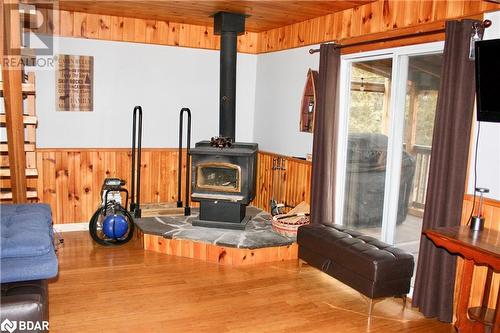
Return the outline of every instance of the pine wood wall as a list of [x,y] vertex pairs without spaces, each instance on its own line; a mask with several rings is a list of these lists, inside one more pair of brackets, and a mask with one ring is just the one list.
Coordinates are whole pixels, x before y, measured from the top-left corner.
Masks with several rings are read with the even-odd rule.
[[[391,36],[425,31],[443,27],[445,20],[455,18],[476,17],[487,11],[500,10],[500,5],[482,0],[425,0],[421,1],[379,0],[372,3],[290,25],[258,33],[248,32],[238,38],[238,51],[245,53],[264,53],[332,41],[347,43],[361,40],[375,40],[387,34]],[[166,45],[207,49],[219,49],[219,37],[214,35],[212,27],[162,21],[64,11],[56,11],[48,21],[44,23],[38,31],[62,36]],[[443,39],[443,33],[409,39],[396,45],[412,44]],[[386,47],[388,43],[376,43],[372,48]],[[361,50],[370,49],[369,45]]]
[[[148,20],[132,18],[64,11],[55,11],[50,15],[44,14],[48,19],[36,32],[54,34],[59,36],[85,38],[116,41],[131,42],[208,49],[219,49],[220,37],[213,35],[213,27],[177,23],[154,20]],[[245,53],[257,53],[258,33],[247,32],[243,35],[238,37],[238,51]]]
[[[52,209],[54,224],[84,222],[88,221],[100,202],[100,190],[105,177],[118,177],[126,180],[130,191],[131,163],[130,149],[38,149],[37,154],[37,166],[39,174],[37,186],[40,202],[49,204]],[[143,149],[141,178],[141,202],[173,202],[177,200],[177,168],[178,154],[177,149]]]
[[[270,201],[273,197],[274,192],[275,198],[278,202],[285,203],[291,206],[295,206],[304,201],[310,204],[310,183],[312,166],[311,162],[267,152],[259,152],[257,181],[256,188],[256,196],[253,202],[253,205],[270,212]],[[274,182],[272,173],[273,161],[275,158],[281,158],[285,160],[285,170],[279,177],[277,172],[274,173]],[[281,195],[278,197],[278,188],[280,182],[281,184]],[[275,188],[273,192],[273,182]]]
[[[500,200],[485,199],[483,209],[483,215],[485,218],[485,227],[493,230],[500,231]],[[487,271],[487,267],[481,267],[475,266],[470,302],[470,306],[480,306],[482,301],[482,297],[484,285],[486,279]],[[500,284],[500,273],[493,273],[492,286],[490,294],[489,305],[490,308],[495,308]],[[473,201],[473,196],[469,195],[466,195],[463,202],[462,217],[462,224],[465,225],[470,217]],[[457,275],[457,279],[455,285],[455,294],[457,295],[460,278],[460,274],[462,269],[462,259],[458,258]],[[476,210],[478,203],[476,199]]]
[[[405,34],[425,31],[425,24],[430,30],[439,27],[444,27],[444,21],[453,18],[459,18],[476,16],[487,11],[500,10],[500,5],[485,1],[445,0],[404,1],[398,0],[378,0],[378,1],[354,8],[312,19],[299,23],[263,32],[259,36],[258,53],[269,52],[331,41],[337,41],[343,43],[349,43],[362,37],[367,40],[379,39],[381,35],[394,31],[400,31]],[[442,35],[436,35],[413,39],[410,43],[419,43],[442,39]],[[376,46],[383,47],[383,43]]]
[[[126,180],[130,190],[130,173],[131,157],[129,149],[38,149],[37,158],[38,180],[32,182],[28,181],[28,187],[36,186],[40,201],[51,206],[55,224],[87,222],[100,203],[100,189],[105,177],[118,177]],[[177,202],[177,172],[178,150],[173,148],[155,149],[143,149],[141,177],[141,203],[168,202]],[[283,192],[279,200],[294,206],[304,200],[309,202],[310,194],[310,184],[311,163],[301,160],[283,157],[286,161],[286,169],[281,178]],[[272,159],[280,156],[271,153],[259,152],[258,159],[257,194],[252,204],[265,210],[269,210],[269,202],[272,196]],[[183,180],[185,172],[185,161],[183,161]],[[2,188],[9,185],[1,181]],[[184,181],[182,185],[184,199]]]

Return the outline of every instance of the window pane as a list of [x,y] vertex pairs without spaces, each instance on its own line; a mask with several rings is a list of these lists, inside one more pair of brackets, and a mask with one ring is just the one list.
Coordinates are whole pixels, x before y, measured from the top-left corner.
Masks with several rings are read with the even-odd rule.
[[432,146],[432,139],[440,78],[442,58],[442,54],[409,56],[409,67],[406,97],[404,139],[398,207],[395,237],[395,245],[412,253],[417,259],[421,232],[423,211],[425,207],[425,196],[427,189],[427,183]]
[[380,238],[382,222],[386,173],[390,96],[392,65],[392,58],[354,63],[351,69],[351,89],[349,113],[347,159],[344,205],[344,225],[349,228],[358,230],[368,235]]

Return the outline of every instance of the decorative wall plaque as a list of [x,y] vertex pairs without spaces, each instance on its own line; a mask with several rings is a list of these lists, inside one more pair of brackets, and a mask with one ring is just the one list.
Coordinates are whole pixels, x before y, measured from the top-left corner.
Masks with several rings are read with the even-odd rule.
[[57,55],[56,83],[56,111],[93,111],[93,56]]

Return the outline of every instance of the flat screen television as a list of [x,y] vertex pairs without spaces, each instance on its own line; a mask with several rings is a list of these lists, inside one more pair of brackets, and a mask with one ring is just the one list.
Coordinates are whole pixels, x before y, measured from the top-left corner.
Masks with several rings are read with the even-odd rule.
[[476,79],[477,113],[477,121],[500,122],[500,39],[480,41],[475,43],[475,57]]

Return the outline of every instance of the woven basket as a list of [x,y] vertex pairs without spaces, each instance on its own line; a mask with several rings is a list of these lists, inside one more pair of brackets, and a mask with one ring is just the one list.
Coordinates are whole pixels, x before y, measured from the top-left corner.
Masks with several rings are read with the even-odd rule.
[[[306,225],[310,223],[309,216],[300,216],[296,217],[293,217],[281,219],[274,219],[273,217],[272,224],[272,229],[276,232],[282,235],[289,237],[296,237],[298,228],[303,225]],[[274,216],[279,217],[280,215]]]

